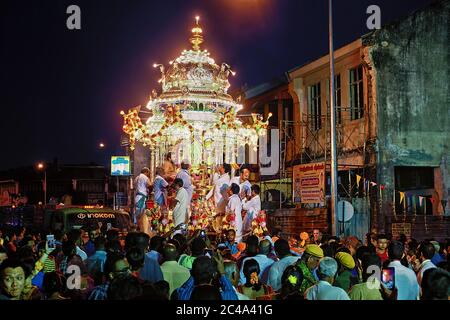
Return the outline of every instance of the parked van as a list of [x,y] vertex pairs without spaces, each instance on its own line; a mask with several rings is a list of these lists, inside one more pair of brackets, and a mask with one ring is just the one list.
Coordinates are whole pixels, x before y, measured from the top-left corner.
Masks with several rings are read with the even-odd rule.
[[44,228],[54,230],[58,229],[67,232],[73,229],[96,229],[99,225],[103,228],[115,228],[121,230],[129,230],[131,220],[128,212],[119,210],[115,210],[108,208],[86,207],[70,207],[58,208],[58,207],[53,210],[46,210],[44,220]]

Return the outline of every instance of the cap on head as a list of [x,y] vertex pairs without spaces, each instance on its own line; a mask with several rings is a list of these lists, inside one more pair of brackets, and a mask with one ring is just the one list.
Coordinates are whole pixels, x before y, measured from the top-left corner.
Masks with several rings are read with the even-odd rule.
[[306,253],[315,257],[319,258],[323,258],[324,256],[323,250],[318,245],[314,244],[310,244],[305,247],[305,253]]
[[336,275],[337,269],[337,261],[330,257],[325,257],[320,260],[319,265],[319,273],[325,277],[333,277]]
[[345,268],[349,269],[353,269],[355,266],[355,262],[352,256],[349,254],[345,252],[338,252],[335,256],[336,260],[340,262]]

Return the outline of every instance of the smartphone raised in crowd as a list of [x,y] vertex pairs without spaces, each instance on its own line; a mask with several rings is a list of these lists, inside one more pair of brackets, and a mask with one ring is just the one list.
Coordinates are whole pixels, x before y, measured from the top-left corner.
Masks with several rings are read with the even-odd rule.
[[48,236],[47,234],[46,240],[47,238],[48,248],[55,248],[55,239],[53,234],[49,234]]
[[394,289],[395,285],[395,268],[391,267],[387,268],[383,268],[381,276],[381,281],[386,288],[390,290]]

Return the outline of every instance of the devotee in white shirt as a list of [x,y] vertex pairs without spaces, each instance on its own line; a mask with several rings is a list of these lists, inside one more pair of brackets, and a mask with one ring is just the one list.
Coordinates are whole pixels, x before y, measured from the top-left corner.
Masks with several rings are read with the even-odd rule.
[[434,256],[435,250],[434,246],[432,243],[428,242],[422,242],[419,246],[418,251],[420,255],[419,260],[421,263],[417,272],[417,279],[419,286],[421,286],[423,275],[425,271],[429,269],[436,268],[436,266],[431,262],[431,258]]
[[251,196],[251,184],[249,181],[250,172],[248,168],[243,168],[241,169],[240,170],[240,175],[236,176],[231,179],[231,183],[235,183],[240,186],[240,195],[241,199],[242,199],[247,196]]
[[231,170],[231,166],[228,164],[223,164],[218,166],[219,175],[215,181],[214,182],[213,187],[207,195],[206,198],[208,201],[213,195],[214,197],[214,202],[216,206],[217,207],[221,199],[222,199],[221,188],[224,184],[229,185],[230,185],[230,177],[229,173]]
[[250,231],[252,221],[257,218],[258,215],[261,210],[261,202],[259,194],[260,194],[260,187],[256,184],[251,187],[251,199],[247,201],[247,197],[242,200],[242,209],[246,211],[246,213],[243,224],[243,233],[246,233]]
[[227,214],[234,214],[235,216],[235,223],[234,227],[236,230],[236,241],[241,243],[242,239],[242,218],[241,214],[242,210],[242,204],[239,195],[240,188],[237,184],[233,183],[232,185],[231,183],[230,191],[231,195],[228,202],[227,209]]
[[135,199],[135,219],[134,223],[137,223],[141,232],[145,232],[148,233],[148,220],[145,215],[144,212],[148,198],[148,189],[150,185],[150,178],[149,180],[150,171],[148,167],[143,167],[139,175],[135,179],[134,183],[136,192]]
[[193,188],[191,176],[189,170],[191,167],[189,160],[185,159],[181,162],[181,169],[176,176],[176,178],[180,178],[183,182],[183,188],[187,191],[188,195],[188,202],[190,203],[192,198],[193,192]]
[[348,294],[341,288],[332,286],[337,272],[338,267],[337,263],[333,258],[329,257],[325,257],[320,260],[318,271],[318,274],[320,281],[315,285],[307,289],[304,296],[308,300],[350,300]]
[[176,204],[173,210],[173,218],[174,226],[176,227],[181,224],[188,222],[188,213],[189,197],[187,191],[183,187],[183,181],[177,177],[174,181],[173,186],[177,192],[175,200]]
[[391,261],[388,267],[393,267],[395,270],[395,286],[397,289],[397,300],[418,300],[420,290],[416,275],[414,271],[402,265],[400,261],[404,255],[404,245],[398,241],[394,241],[389,244],[388,251],[389,258]]
[[213,175],[210,176],[210,185],[214,186],[216,181],[217,181],[220,176],[219,171],[219,169],[220,165],[216,165],[215,167],[214,165],[214,171]]

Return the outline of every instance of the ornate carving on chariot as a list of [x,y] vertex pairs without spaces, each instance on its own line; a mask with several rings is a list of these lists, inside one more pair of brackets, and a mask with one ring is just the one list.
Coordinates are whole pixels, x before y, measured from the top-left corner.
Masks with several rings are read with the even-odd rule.
[[190,39],[191,49],[182,51],[180,56],[170,61],[167,66],[155,63],[154,67],[159,69],[161,76],[159,80],[162,89],[159,95],[156,90],[152,90],[151,95],[146,107],[150,112],[150,116],[144,124],[136,113],[122,113],[124,120],[124,132],[128,134],[131,148],[134,148],[135,142],[138,141],[151,147],[157,159],[162,159],[165,152],[174,146],[190,159],[192,164],[215,164],[223,162],[223,154],[234,154],[239,145],[249,144],[252,148],[256,148],[259,134],[268,124],[260,119],[256,119],[255,125],[245,126],[237,118],[236,114],[242,107],[240,101],[236,101],[227,93],[230,86],[229,77],[236,74],[228,63],[217,64],[207,50],[201,48],[203,41],[203,31],[197,18]]

